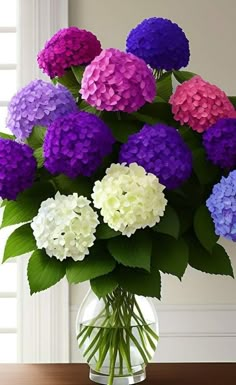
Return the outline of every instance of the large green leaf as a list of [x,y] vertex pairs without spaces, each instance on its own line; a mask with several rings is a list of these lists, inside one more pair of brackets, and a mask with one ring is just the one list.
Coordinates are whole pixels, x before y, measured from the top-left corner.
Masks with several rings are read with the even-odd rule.
[[37,168],[42,168],[44,164],[43,148],[41,147],[37,148],[34,152],[34,157],[36,158],[37,164]]
[[16,201],[9,201],[5,206],[1,228],[11,225],[27,222],[33,219],[36,215],[40,206],[41,202],[55,195],[55,191],[53,185],[49,182],[38,182],[33,185],[33,187],[25,191],[19,195]]
[[62,77],[58,78],[57,77],[57,82],[65,86],[72,94],[75,98],[79,97],[80,85],[77,80],[72,70],[67,70],[65,74]]
[[209,251],[211,251],[217,242],[219,238],[215,233],[214,224],[213,222],[209,211],[205,205],[201,205],[197,210],[194,217],[194,227],[195,233],[198,239],[204,248],[205,248]]
[[120,232],[114,230],[110,228],[107,224],[103,223],[102,223],[97,226],[96,234],[96,238],[99,239],[108,239],[116,237],[120,235]]
[[74,75],[78,83],[81,84],[85,68],[85,66],[72,66],[71,68]]
[[78,195],[82,195],[87,197],[91,197],[92,190],[92,186],[93,187],[89,178],[82,176],[80,176],[75,179],[71,179],[66,176],[62,174],[58,176],[53,178],[53,181],[56,187],[62,194],[67,194],[78,193]]
[[32,255],[29,261],[28,266],[28,279],[30,287],[31,294],[39,292],[45,290],[54,285],[61,280],[64,276],[66,271],[66,267],[65,263],[61,262],[55,258],[51,258],[46,255],[45,251],[41,250],[36,250]]
[[96,278],[100,276],[105,275],[113,271],[116,267],[116,263],[112,257],[108,253],[103,250],[97,250],[97,253],[90,253],[90,255],[85,257],[83,261],[74,262],[74,261],[69,262],[66,273],[68,281],[71,283],[77,283],[82,282]]
[[164,101],[169,102],[170,96],[171,96],[173,91],[172,82],[172,71],[171,71],[164,73],[164,74],[157,82],[157,95]]
[[194,150],[198,148],[202,148],[202,135],[195,131],[190,128],[191,127],[185,126],[180,126],[179,129],[178,129],[181,135],[185,142],[191,150]]
[[94,107],[88,104],[85,100],[81,100],[79,104],[79,109],[82,111],[94,114],[95,115],[100,116],[102,113],[102,111],[98,110]]
[[4,139],[15,140],[15,136],[1,132],[0,133],[0,138]]
[[30,146],[35,150],[41,147],[42,147],[44,140],[46,132],[46,128],[42,126],[35,126],[32,131],[30,135],[27,140],[28,145]]
[[193,151],[193,167],[194,171],[198,178],[201,184],[211,184],[218,181],[218,180],[221,175],[221,170],[216,166],[211,163],[207,158],[205,150],[202,148],[198,148]]
[[236,96],[230,96],[228,97],[230,101],[233,105],[235,108],[236,106]]
[[166,273],[177,276],[180,280],[184,274],[188,264],[188,247],[185,241],[181,239],[176,240],[171,237],[165,235],[161,235],[156,238],[153,242],[152,261],[152,265],[156,268],[164,273]]
[[145,271],[138,269],[126,268],[122,267],[119,271],[117,277],[118,275],[118,281],[120,286],[125,290],[131,293],[148,297],[155,297],[159,299],[161,298],[161,279],[160,274],[158,270],[154,270],[149,273]]
[[10,258],[18,256],[32,251],[36,249],[37,248],[35,239],[30,224],[26,224],[18,228],[9,236],[5,246],[3,261],[4,262]]
[[142,268],[150,272],[150,267],[152,247],[152,242],[150,234],[148,232],[140,231],[142,232],[137,232],[132,236],[130,238],[122,236],[111,239],[108,243],[108,248],[111,254],[115,259],[118,262],[125,266]]
[[141,128],[143,124],[142,123],[141,125],[139,121],[135,121],[127,120],[128,121],[122,120],[114,120],[110,121],[106,121],[111,130],[116,140],[121,143],[126,143],[130,135],[131,135],[138,132]]
[[[173,119],[173,115],[171,110],[171,106],[169,103],[165,102],[159,102],[155,103],[146,103],[138,112],[138,113],[145,115],[150,118],[155,122],[150,124],[152,124],[160,122],[164,122],[167,124],[171,124],[176,125],[176,121]],[[137,113],[132,114],[132,115],[137,117]],[[149,123],[148,120],[147,123]]]
[[172,236],[175,238],[178,238],[180,230],[180,223],[179,218],[177,213],[172,207],[168,205],[165,210],[164,216],[163,216],[158,224],[152,228],[154,231]]
[[118,285],[117,279],[116,279],[114,274],[112,273],[108,273],[110,274],[105,275],[95,278],[90,281],[91,287],[94,292],[99,298],[104,297],[108,294],[112,293],[117,287]]
[[188,80],[195,76],[196,76],[196,74],[192,72],[186,71],[173,71],[173,73],[176,79],[179,83],[183,83],[183,82]]
[[217,244],[212,249],[211,253],[204,249],[200,243],[194,238],[188,238],[189,252],[189,264],[194,268],[203,272],[211,274],[227,275],[233,277],[234,277],[233,271],[230,259],[223,247]]

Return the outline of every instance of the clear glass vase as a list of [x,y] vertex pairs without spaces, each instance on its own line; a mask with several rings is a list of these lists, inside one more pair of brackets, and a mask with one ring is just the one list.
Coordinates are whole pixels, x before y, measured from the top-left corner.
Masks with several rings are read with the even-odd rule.
[[106,296],[100,299],[90,290],[83,302],[79,310],[76,323],[77,336],[78,344],[84,358],[90,367],[90,379],[96,383],[112,385],[123,385],[134,384],[143,381],[146,377],[145,367],[152,359],[156,349],[158,340],[158,322],[156,312],[151,300],[147,298],[134,295],[120,289],[116,289],[113,293]]

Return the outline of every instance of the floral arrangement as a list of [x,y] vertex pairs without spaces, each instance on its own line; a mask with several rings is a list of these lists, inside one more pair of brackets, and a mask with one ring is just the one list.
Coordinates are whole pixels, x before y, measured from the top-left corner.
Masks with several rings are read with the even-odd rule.
[[[32,294],[49,288],[66,276],[71,285],[89,280],[95,294],[109,303],[122,299],[123,306],[128,303],[132,305],[127,315],[122,307],[116,319],[125,320],[134,315],[132,306],[137,307],[134,295],[161,298],[161,273],[171,274],[181,279],[188,265],[205,273],[234,276],[230,260],[224,248],[217,243],[220,236],[236,241],[236,110],[236,97],[229,97],[220,89],[195,74],[180,69],[187,66],[190,58],[189,42],[181,28],[169,20],[154,17],[143,21],[128,34],[125,52],[112,48],[102,50],[99,40],[90,32],[73,27],[60,30],[46,44],[38,56],[39,67],[50,77],[51,81],[34,80],[15,95],[9,104],[7,124],[13,135],[0,134],[0,195],[4,209],[2,227],[18,225],[7,240],[3,261],[31,252],[28,267],[28,280]],[[101,368],[110,345],[102,336],[95,339],[85,354],[90,355],[95,342],[101,344],[94,353],[100,354],[96,368]],[[130,367],[128,349],[123,338],[111,341],[122,360]],[[155,347],[157,335],[146,325],[141,334]],[[109,385],[113,382],[115,360],[110,363]],[[91,325],[82,328],[79,338],[90,335]],[[144,344],[138,345],[146,363],[148,359]],[[178,82],[177,89],[173,85],[173,78]],[[142,315],[135,320],[141,323]]]

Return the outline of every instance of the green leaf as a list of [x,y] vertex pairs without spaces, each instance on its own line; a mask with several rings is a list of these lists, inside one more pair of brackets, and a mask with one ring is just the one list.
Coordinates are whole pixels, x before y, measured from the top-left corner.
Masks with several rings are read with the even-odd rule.
[[191,150],[194,150],[198,148],[202,148],[202,135],[196,132],[189,127],[187,126],[180,126],[178,130],[180,133],[183,139],[188,146]]
[[157,82],[157,93],[160,98],[162,98],[163,101],[169,102],[170,96],[171,96],[173,91],[172,82],[172,72],[170,71],[168,72],[166,72]]
[[[155,103],[147,103],[137,112],[139,113],[133,113],[132,115],[138,118],[137,114],[145,115],[145,116],[149,117],[150,121],[150,124],[153,124],[160,122],[164,122],[167,124],[171,124],[176,125],[176,121],[174,121],[173,116],[171,109],[171,105],[169,103],[165,102],[159,102]],[[153,122],[154,123],[151,123],[151,118]],[[148,120],[147,123],[149,123]]]
[[37,164],[37,168],[42,168],[44,164],[44,160],[43,149],[44,148],[41,147],[37,148],[34,152],[34,157],[36,158]]
[[97,226],[96,234],[96,238],[99,239],[108,239],[119,236],[120,234],[121,233],[110,228],[107,224],[103,223],[102,223]]
[[131,293],[148,297],[155,297],[159,299],[161,298],[161,279],[159,271],[153,271],[149,273],[145,271],[139,269],[125,268],[123,267],[119,269],[118,276],[118,281],[121,287]]
[[90,178],[82,176],[80,176],[75,179],[71,179],[64,175],[65,174],[60,174],[60,175],[52,179],[58,191],[63,194],[67,194],[78,193],[78,195],[82,195],[91,198],[91,195],[93,186],[92,186]]
[[153,242],[152,261],[152,265],[156,268],[164,273],[166,273],[174,275],[181,279],[184,274],[188,264],[188,247],[185,241],[181,239],[176,240],[169,236],[161,235],[156,238]]
[[229,96],[228,98],[233,105],[235,108],[236,106],[236,96]]
[[128,121],[122,120],[114,120],[110,121],[106,121],[111,130],[116,140],[120,142],[121,143],[126,143],[130,135],[139,132],[142,126],[139,121],[135,121],[127,120]]
[[180,223],[179,218],[177,213],[172,207],[168,205],[165,210],[164,216],[161,219],[159,223],[152,228],[154,231],[172,236],[177,239],[179,235],[180,229]]
[[10,258],[18,256],[32,251],[36,249],[37,249],[36,242],[30,224],[26,224],[18,228],[9,236],[5,246],[3,261],[4,262]]
[[118,262],[125,266],[142,268],[150,272],[150,267],[152,247],[152,241],[150,236],[148,232],[140,231],[131,236],[130,238],[121,236],[110,240],[108,243],[108,249],[111,254],[115,259]]
[[193,167],[194,171],[198,178],[201,184],[211,184],[218,181],[218,180],[221,175],[221,169],[211,163],[207,158],[205,150],[203,148],[199,148],[193,151]]
[[91,287],[94,292],[99,298],[104,297],[109,294],[111,293],[117,288],[118,284],[118,283],[113,273],[112,273],[105,275],[95,278],[90,281]]
[[183,83],[183,82],[188,80],[195,76],[196,76],[196,74],[192,72],[186,71],[173,71],[173,73],[176,79],[179,83]]
[[215,233],[214,223],[213,222],[209,211],[205,205],[201,205],[197,210],[194,217],[194,227],[195,233],[198,239],[204,248],[211,252],[213,248],[217,242],[219,238]]
[[28,266],[28,278],[30,289],[31,294],[39,292],[45,290],[54,285],[58,282],[64,277],[66,269],[65,263],[61,262],[55,258],[51,258],[46,254],[44,250],[36,250],[32,255],[29,261]]
[[11,135],[1,132],[0,133],[0,138],[12,140],[15,140],[15,136]]
[[77,80],[72,71],[71,70],[67,70],[65,74],[62,77],[58,78],[57,77],[57,82],[65,86],[72,94],[75,98],[79,97],[80,85],[77,81]]
[[132,113],[132,116],[138,120],[139,121],[143,123],[146,123],[150,125],[153,125],[159,122],[161,122],[163,121],[158,118],[152,117],[139,112],[136,112]]
[[113,259],[108,253],[103,250],[99,252],[99,250],[95,253],[90,252],[90,255],[85,257],[83,261],[74,262],[74,261],[69,262],[66,273],[68,281],[71,283],[77,283],[82,282],[93,279],[111,272],[115,269],[116,263]]
[[74,75],[78,83],[81,84],[85,68],[85,66],[72,66],[71,68]]
[[43,201],[50,197],[52,197],[56,194],[53,185],[49,182],[37,182],[29,189],[20,194],[16,200],[17,201],[8,201],[6,205],[4,210],[2,224],[1,228],[8,226],[26,222],[32,220],[34,216],[36,216],[41,203]]
[[82,111],[83,111],[94,114],[98,116],[100,116],[102,112],[103,111],[98,110],[94,107],[90,105],[84,100],[82,100],[79,105],[79,109]]
[[211,274],[227,275],[233,277],[234,277],[233,271],[230,259],[223,247],[217,244],[213,248],[211,254],[205,249],[202,246],[195,238],[191,237],[192,238],[188,238],[189,252],[189,264],[194,268],[203,272]]
[[27,141],[28,145],[32,147],[35,150],[43,146],[43,144],[46,132],[46,128],[41,126],[35,126],[32,131],[30,136],[28,137]]

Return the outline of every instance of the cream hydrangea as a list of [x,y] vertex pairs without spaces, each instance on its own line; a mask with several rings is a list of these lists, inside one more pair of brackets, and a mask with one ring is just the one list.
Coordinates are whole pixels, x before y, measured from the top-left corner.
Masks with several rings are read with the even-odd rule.
[[89,253],[89,248],[94,244],[96,228],[99,222],[97,213],[92,208],[88,199],[75,193],[72,195],[66,196],[62,195],[58,192],[54,198],[50,198],[43,202],[42,203],[37,215],[33,220],[31,226],[39,249],[44,248],[47,254],[51,257],[53,256],[60,260],[70,257],[76,261],[81,260]]
[[106,175],[102,180],[95,183],[92,196],[95,207],[101,209],[101,214],[105,222],[113,229],[129,237],[138,229],[148,227],[152,227],[160,221],[160,217],[164,215],[165,207],[167,203],[163,191],[165,187],[161,184],[156,176],[150,173],[146,173],[144,168],[133,163],[128,166],[124,164],[112,164],[110,168],[106,170]]

